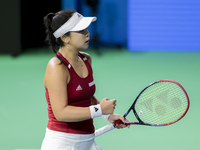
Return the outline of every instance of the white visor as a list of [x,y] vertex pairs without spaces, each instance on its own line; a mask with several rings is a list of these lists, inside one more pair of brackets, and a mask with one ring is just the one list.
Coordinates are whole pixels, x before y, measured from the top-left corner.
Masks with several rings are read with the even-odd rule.
[[92,22],[96,21],[98,19],[95,17],[84,17],[80,14],[76,12],[75,12],[72,17],[59,28],[52,34],[56,37],[54,38],[58,38],[62,35],[68,33],[66,32],[75,31],[80,31],[86,29],[91,23]]

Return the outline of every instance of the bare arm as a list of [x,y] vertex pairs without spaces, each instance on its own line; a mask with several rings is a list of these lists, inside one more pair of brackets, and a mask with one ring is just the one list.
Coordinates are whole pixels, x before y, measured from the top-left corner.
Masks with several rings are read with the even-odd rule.
[[[48,63],[45,75],[44,82],[45,87],[48,89],[50,100],[51,105],[55,118],[60,121],[73,122],[77,122],[85,120],[91,118],[91,115],[89,107],[81,107],[69,106],[68,104],[67,85],[69,83],[70,79],[70,75],[67,68],[62,64],[58,64],[61,62],[56,58],[52,58]],[[105,99],[106,100],[102,100],[101,104],[102,111],[104,114],[108,114],[113,112],[114,110],[114,101],[110,101]]]
[[69,122],[73,121],[73,122],[85,120],[90,118],[91,117],[89,107],[79,107],[69,106],[68,103],[67,88],[66,88],[68,83],[70,79],[70,76],[68,71],[64,64],[59,64],[60,62],[57,58],[53,58],[48,63],[45,75],[44,82],[45,87],[48,89],[50,100],[51,106],[54,114],[57,120],[61,121],[65,121]]

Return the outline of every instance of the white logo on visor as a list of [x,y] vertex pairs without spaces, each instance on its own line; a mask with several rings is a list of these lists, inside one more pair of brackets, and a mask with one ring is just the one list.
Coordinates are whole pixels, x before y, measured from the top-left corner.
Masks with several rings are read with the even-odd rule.
[[80,19],[81,15],[79,14],[77,14]]

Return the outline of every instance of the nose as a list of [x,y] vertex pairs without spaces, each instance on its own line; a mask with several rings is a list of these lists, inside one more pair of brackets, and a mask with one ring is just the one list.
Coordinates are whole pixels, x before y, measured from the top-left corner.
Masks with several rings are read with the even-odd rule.
[[87,28],[85,31],[85,35],[88,37],[90,34]]

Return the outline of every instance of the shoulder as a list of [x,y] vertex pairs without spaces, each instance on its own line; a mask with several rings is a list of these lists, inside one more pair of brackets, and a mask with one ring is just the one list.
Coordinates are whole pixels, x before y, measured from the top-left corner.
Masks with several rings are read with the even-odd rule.
[[62,64],[60,60],[56,57],[54,57],[51,59],[50,60],[47,65],[47,69],[49,69],[53,71],[56,70],[61,70],[61,71],[66,68],[64,64]]
[[69,72],[67,68],[64,64],[61,64],[60,60],[57,58],[55,57],[51,59],[48,63],[46,69],[44,81],[44,84],[47,85],[47,83],[52,82],[52,80],[63,80],[68,79],[69,75]]
[[82,52],[80,52],[83,56],[87,58],[88,62],[91,64],[91,57],[88,53]]

